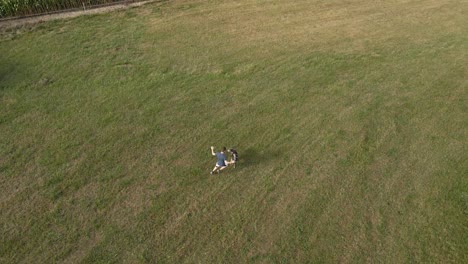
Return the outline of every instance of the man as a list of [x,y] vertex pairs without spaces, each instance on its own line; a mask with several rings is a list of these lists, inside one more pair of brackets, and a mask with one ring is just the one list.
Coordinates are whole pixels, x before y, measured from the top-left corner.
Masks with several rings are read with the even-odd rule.
[[236,164],[238,160],[238,154],[236,150],[232,148],[231,148],[227,151],[232,154],[231,161],[227,163],[229,164],[233,164],[234,169],[236,166]]
[[214,174],[216,172],[218,173],[226,168],[227,168],[227,163],[225,154],[226,150],[226,147],[223,147],[221,151],[222,152],[216,152],[215,154],[214,148],[215,147],[211,146],[211,151],[212,155],[217,157],[217,162],[214,168],[210,174]]

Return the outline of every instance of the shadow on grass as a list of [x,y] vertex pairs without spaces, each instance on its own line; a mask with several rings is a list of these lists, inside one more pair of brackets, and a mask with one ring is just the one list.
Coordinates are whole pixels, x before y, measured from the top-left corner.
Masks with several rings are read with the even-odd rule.
[[14,85],[11,82],[12,77],[11,74],[20,70],[20,67],[1,56],[0,57],[0,91],[3,91],[10,87]]
[[263,166],[272,161],[277,159],[281,156],[281,152],[278,150],[260,150],[257,148],[249,148],[238,154],[240,155],[239,156],[239,161],[238,166],[240,167],[244,167]]
[[6,84],[4,84],[4,83],[6,79],[6,71],[7,67],[9,67],[5,62],[5,61],[0,55],[0,91],[5,89]]

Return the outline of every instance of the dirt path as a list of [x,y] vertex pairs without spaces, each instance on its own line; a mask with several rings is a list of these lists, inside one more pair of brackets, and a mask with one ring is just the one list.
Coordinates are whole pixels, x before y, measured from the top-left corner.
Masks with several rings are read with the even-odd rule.
[[141,6],[150,3],[155,2],[159,2],[162,0],[149,0],[133,3],[125,3],[108,6],[79,11],[75,11],[44,15],[39,16],[8,20],[4,21],[0,21],[0,29],[6,29],[18,27],[30,24],[40,23],[41,22],[54,20],[68,18],[72,18],[77,17],[83,15],[94,14],[98,14],[103,13],[135,7]]

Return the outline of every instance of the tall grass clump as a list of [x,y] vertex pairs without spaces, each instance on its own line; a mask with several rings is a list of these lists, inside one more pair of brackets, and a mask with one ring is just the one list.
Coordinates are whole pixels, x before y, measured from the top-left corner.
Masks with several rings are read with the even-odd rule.
[[12,17],[46,13],[61,10],[80,8],[88,6],[90,7],[93,6],[118,2],[126,2],[130,0],[0,0],[0,18]]

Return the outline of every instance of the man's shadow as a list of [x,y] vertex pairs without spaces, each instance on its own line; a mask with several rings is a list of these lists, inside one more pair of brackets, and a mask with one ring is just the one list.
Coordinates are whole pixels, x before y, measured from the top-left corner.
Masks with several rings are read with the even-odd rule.
[[280,157],[280,153],[282,153],[278,150],[258,150],[258,148],[248,148],[241,152],[239,152],[239,161],[237,165],[237,166],[241,167],[245,167],[262,166],[271,161],[276,159]]

